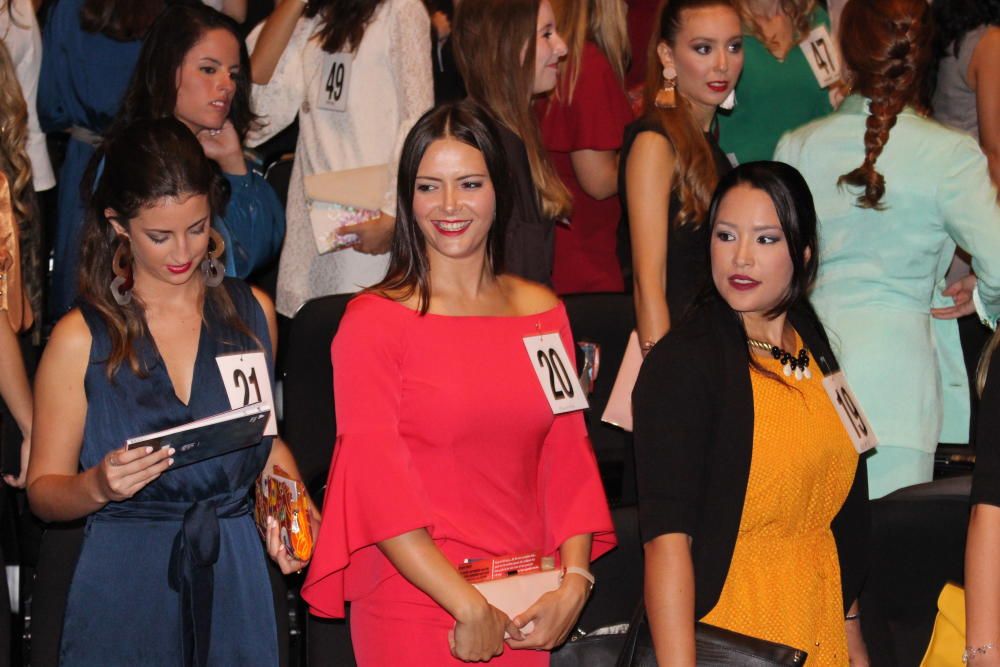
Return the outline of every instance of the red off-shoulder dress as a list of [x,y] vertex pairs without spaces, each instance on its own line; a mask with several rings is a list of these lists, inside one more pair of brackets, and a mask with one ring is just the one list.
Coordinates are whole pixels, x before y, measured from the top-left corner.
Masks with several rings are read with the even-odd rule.
[[[498,317],[422,315],[399,303],[368,293],[351,301],[332,346],[338,432],[315,553],[302,591],[314,615],[343,617],[345,600],[351,600],[351,632],[359,666],[464,664],[451,657],[447,636],[455,621],[429,597],[405,580],[375,545],[380,541],[423,526],[452,564],[471,559],[538,551],[553,555],[568,537],[593,532],[592,559],[615,547],[616,539],[593,452],[580,412],[553,416],[524,345],[523,336],[558,331],[572,359],[573,343],[564,306],[524,317]],[[548,665],[548,653],[507,648],[491,665]]]

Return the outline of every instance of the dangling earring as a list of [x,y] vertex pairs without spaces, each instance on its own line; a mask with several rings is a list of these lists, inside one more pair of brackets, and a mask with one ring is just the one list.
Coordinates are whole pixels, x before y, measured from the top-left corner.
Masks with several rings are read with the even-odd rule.
[[663,86],[657,93],[654,99],[654,104],[657,108],[664,109],[671,109],[676,107],[676,97],[677,75],[676,69],[672,67],[664,67],[662,74],[663,78]]
[[215,287],[221,284],[225,276],[225,266],[217,259],[225,252],[225,243],[218,231],[213,228],[210,231],[210,235],[207,253],[200,266],[205,278],[205,284],[209,287]]
[[115,277],[110,284],[110,289],[113,297],[117,304],[121,306],[127,305],[131,302],[134,283],[132,267],[132,257],[129,238],[124,235],[117,235],[118,244],[113,257],[112,270]]

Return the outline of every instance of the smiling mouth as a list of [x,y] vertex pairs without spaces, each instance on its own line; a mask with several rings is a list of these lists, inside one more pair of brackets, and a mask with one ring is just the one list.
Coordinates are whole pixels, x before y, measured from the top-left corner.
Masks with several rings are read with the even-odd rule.
[[472,220],[459,220],[455,221],[441,220],[433,220],[432,223],[437,230],[442,234],[446,236],[456,236],[465,232],[472,223]]

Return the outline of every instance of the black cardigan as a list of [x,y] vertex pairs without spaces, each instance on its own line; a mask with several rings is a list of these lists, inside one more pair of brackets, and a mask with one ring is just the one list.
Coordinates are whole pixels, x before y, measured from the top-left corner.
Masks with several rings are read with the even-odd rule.
[[[633,393],[634,435],[638,482],[640,526],[644,543],[669,532],[690,534],[695,580],[695,613],[698,620],[708,614],[718,602],[732,560],[748,482],[753,441],[754,408],[746,342],[736,316],[720,298],[708,301],[657,344],[644,361]],[[847,499],[831,525],[839,554],[845,611],[856,598],[866,573],[869,514],[866,464],[860,456],[855,478]],[[789,311],[789,320],[826,374],[838,368],[824,330],[810,307],[805,306]]]

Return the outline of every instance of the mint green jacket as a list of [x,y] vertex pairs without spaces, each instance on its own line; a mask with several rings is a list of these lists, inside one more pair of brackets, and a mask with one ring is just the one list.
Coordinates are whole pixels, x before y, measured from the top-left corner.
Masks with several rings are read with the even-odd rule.
[[803,174],[813,194],[819,221],[819,273],[812,299],[848,379],[876,433],[880,445],[934,452],[937,442],[968,442],[969,392],[956,321],[932,319],[929,309],[953,303],[940,293],[957,244],[972,255],[984,314],[993,321],[1000,312],[1000,213],[996,191],[989,178],[986,159],[974,139],[921,116],[908,107],[899,117],[875,166],[887,182],[882,212],[855,206],[857,188],[838,188],[837,179],[862,164],[868,100],[856,95],[845,100],[838,111],[782,136],[774,158],[792,165]]

